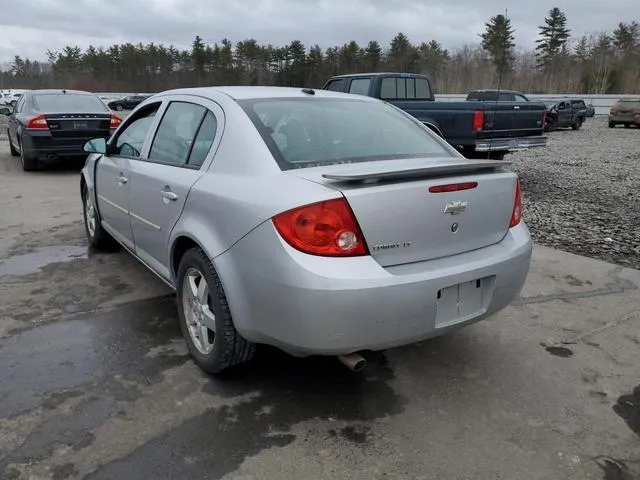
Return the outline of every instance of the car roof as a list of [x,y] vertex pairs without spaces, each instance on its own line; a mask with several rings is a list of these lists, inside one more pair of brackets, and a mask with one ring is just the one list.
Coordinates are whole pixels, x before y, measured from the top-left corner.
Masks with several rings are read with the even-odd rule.
[[422,74],[411,73],[405,72],[363,72],[361,73],[356,73],[336,75],[330,77],[330,79],[335,79],[357,77],[363,77],[386,76],[396,76],[410,78],[412,77],[427,78],[427,76]]
[[478,89],[476,90],[471,90],[468,94],[475,93],[511,93],[516,94],[523,95],[523,93],[518,91],[513,90],[499,89]]
[[35,94],[66,94],[85,95],[94,96],[95,94],[85,91],[78,90],[62,89],[39,89],[37,90],[32,90],[24,93]]
[[[223,94],[235,100],[268,99],[269,98],[311,98],[315,97],[330,98],[341,98],[353,100],[368,101],[374,102],[378,100],[369,97],[319,89],[310,89],[294,87],[249,86],[218,86],[216,87],[196,87],[170,90],[159,93],[155,96],[174,95],[192,95],[204,97],[214,100],[217,94]],[[314,90],[314,95],[307,94],[302,90]]]

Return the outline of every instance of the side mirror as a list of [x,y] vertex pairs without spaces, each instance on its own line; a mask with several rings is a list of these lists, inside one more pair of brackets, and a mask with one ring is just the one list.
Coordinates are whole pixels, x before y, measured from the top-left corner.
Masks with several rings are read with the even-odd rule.
[[96,138],[88,140],[83,146],[83,151],[90,153],[96,153],[105,154],[107,151],[107,144],[105,138],[99,137],[101,138]]
[[2,107],[0,107],[0,115],[9,116],[13,113],[13,108],[4,106]]

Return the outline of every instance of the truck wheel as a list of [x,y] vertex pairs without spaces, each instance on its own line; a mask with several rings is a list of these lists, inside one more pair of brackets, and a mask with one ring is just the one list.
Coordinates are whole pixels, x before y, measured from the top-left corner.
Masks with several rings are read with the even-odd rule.
[[624,126],[624,128],[630,128],[631,125],[629,123],[625,123]]
[[577,131],[578,130],[581,128],[583,121],[583,119],[582,118],[578,118],[574,124],[572,125],[572,129]]
[[615,123],[610,121],[608,124],[609,128],[615,128],[616,126],[616,124]]

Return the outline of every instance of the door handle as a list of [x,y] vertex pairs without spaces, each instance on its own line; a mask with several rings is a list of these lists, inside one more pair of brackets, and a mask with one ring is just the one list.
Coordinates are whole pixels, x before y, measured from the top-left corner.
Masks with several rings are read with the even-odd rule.
[[122,184],[126,184],[128,181],[128,180],[125,176],[121,175],[118,178],[118,182]]
[[179,198],[178,197],[174,192],[167,190],[162,190],[161,193],[164,198],[171,201],[175,201]]

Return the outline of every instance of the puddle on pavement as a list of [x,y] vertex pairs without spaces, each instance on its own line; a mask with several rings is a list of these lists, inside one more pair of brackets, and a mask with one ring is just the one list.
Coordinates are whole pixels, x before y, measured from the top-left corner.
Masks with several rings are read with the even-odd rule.
[[0,260],[0,277],[9,275],[18,276],[27,275],[39,272],[45,266],[56,263],[69,262],[78,259],[84,259],[88,258],[88,250],[86,246],[81,247],[75,246],[48,246],[41,247],[30,253],[15,256]]
[[549,346],[545,348],[547,352],[555,356],[566,358],[572,357],[574,353],[571,349],[565,347],[557,346]]
[[633,432],[640,436],[640,385],[635,387],[632,393],[620,396],[617,401],[616,405],[614,405],[613,409],[625,422]]

